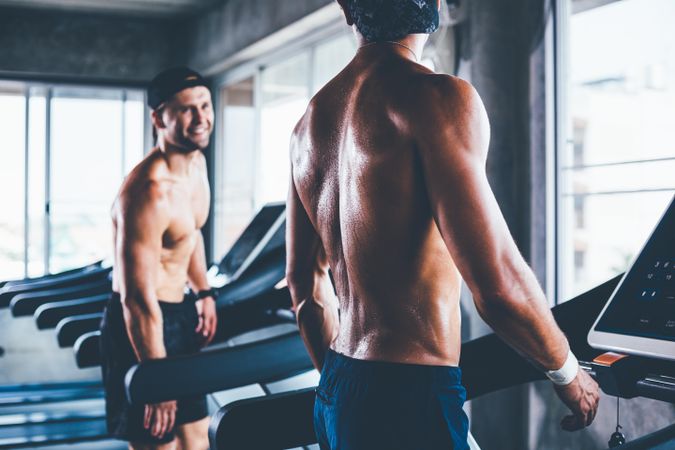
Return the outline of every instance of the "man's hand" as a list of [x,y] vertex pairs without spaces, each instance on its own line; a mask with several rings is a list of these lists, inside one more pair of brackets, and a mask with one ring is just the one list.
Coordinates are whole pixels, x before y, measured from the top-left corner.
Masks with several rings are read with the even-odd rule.
[[566,431],[575,431],[590,425],[593,421],[597,411],[599,400],[599,388],[597,383],[583,370],[579,369],[577,376],[570,384],[563,386],[555,386],[556,393],[563,402],[569,407],[573,414],[564,417],[561,423],[562,429]]
[[215,300],[211,297],[207,297],[197,301],[196,304],[197,311],[199,315],[199,322],[197,328],[194,330],[198,333],[201,334],[204,339],[204,346],[208,345],[213,339],[215,335],[217,324],[217,317],[215,304]]
[[175,422],[177,403],[176,401],[169,401],[155,404],[145,405],[144,427],[150,430],[152,436],[162,440],[165,434],[171,432],[174,426]]

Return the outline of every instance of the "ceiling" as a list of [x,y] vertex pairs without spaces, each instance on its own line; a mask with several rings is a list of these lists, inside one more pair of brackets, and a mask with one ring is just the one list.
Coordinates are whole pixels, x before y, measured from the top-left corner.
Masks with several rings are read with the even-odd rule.
[[0,8],[5,7],[28,8],[57,11],[82,12],[94,12],[106,14],[129,15],[152,17],[171,17],[181,15],[197,13],[215,4],[221,3],[225,0],[0,0]]

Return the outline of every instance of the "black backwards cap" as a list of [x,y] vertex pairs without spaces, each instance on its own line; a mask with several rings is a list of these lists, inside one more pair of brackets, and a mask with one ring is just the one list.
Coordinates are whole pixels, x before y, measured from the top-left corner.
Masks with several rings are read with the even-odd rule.
[[147,94],[147,103],[150,108],[154,110],[170,99],[174,95],[184,89],[199,86],[209,87],[206,80],[197,72],[186,67],[175,67],[163,71],[156,76],[149,84]]
[[437,30],[439,25],[439,13],[436,0],[348,0],[348,9],[359,32],[370,42],[393,40],[399,39],[407,35],[420,33],[429,34]]

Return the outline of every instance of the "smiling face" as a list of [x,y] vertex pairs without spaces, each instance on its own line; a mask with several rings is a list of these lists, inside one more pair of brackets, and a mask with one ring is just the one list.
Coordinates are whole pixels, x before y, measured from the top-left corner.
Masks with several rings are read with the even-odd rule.
[[214,115],[210,92],[206,87],[200,86],[190,88],[187,88],[177,93],[158,110],[153,115],[155,125],[166,143],[180,150],[188,152],[197,149],[204,150],[208,145],[213,126]]

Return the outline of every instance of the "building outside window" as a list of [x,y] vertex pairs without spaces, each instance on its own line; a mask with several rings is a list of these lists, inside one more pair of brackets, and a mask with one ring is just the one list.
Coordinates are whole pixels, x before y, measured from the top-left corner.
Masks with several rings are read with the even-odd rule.
[[559,149],[559,209],[558,238],[560,263],[559,278],[560,300],[568,299],[624,271],[646,240],[675,193],[675,34],[671,31],[675,18],[675,3],[671,0],[627,0],[592,2],[567,0],[569,15],[566,19],[565,42],[566,77],[563,100],[566,104],[566,145]]
[[110,207],[124,176],[143,156],[145,110],[142,91],[2,83],[0,87],[0,131],[6,139],[2,149],[3,164],[0,168],[0,188],[4,192],[0,205],[0,279],[18,278],[65,270],[111,256],[112,241]]

